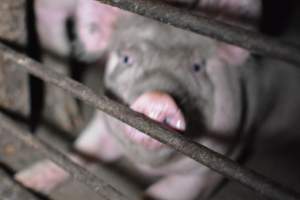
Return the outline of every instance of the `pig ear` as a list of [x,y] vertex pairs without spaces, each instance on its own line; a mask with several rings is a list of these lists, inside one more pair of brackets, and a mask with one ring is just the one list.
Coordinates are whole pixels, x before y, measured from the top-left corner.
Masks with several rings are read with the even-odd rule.
[[229,65],[235,66],[240,65],[246,61],[250,54],[251,53],[247,50],[233,45],[231,45],[220,42],[218,45],[217,51],[218,59],[228,64]]
[[[212,14],[212,16],[227,23],[247,29],[256,30],[258,26],[261,15],[261,8],[262,4],[261,0],[199,0],[200,5],[200,9],[205,10]],[[220,42],[218,42],[217,54],[220,60],[224,61],[230,65],[240,65],[248,58],[250,54],[247,50],[231,45]]]

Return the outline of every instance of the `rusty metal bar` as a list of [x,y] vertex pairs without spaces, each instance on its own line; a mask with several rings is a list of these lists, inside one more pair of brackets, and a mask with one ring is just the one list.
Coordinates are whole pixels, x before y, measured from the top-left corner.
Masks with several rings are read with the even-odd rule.
[[300,49],[292,45],[285,42],[276,40],[258,33],[250,31],[240,28],[205,17],[205,13],[201,16],[192,15],[190,11],[181,9],[168,5],[162,1],[148,0],[97,0],[97,1],[145,16],[179,28],[187,30],[213,38],[247,49],[255,53],[291,62],[296,64],[300,64]]
[[71,176],[73,178],[85,184],[99,195],[101,199],[108,200],[129,200],[129,198],[125,196],[116,189],[110,185],[100,178],[94,175],[88,171],[76,164],[72,162],[69,158],[59,151],[45,143],[41,141],[28,132],[18,127],[17,124],[12,121],[8,118],[1,114],[0,115],[0,135],[4,133],[12,135],[16,138],[20,140],[30,147],[37,151],[39,151],[46,157],[53,161],[68,172]]
[[[299,194],[289,190],[267,178],[249,169],[241,167],[236,163],[228,158],[184,137],[180,134],[175,134],[173,131],[166,129],[156,122],[147,118],[141,114],[135,112],[123,105],[117,103],[104,96],[98,96],[87,87],[73,80],[51,70],[45,68],[39,63],[11,49],[0,43],[0,57],[14,62],[24,69],[36,76],[47,82],[55,85],[65,90],[86,103],[97,108],[102,111],[130,125],[165,144],[170,146],[189,157],[219,173],[230,179],[237,181],[253,190],[258,192],[266,197],[279,200],[283,199],[288,200],[293,200],[300,199]],[[82,171],[82,169],[70,164],[71,168],[69,169],[76,178],[87,181],[94,180],[90,186],[95,190],[96,184],[95,178],[91,175]],[[64,156],[62,156],[48,147],[49,153],[45,150],[44,153],[51,154],[51,158],[56,162],[57,160],[62,167],[67,163]],[[37,143],[34,137],[26,136],[33,145]],[[38,145],[37,148],[46,149],[42,146]],[[20,134],[15,135],[18,137],[25,137]],[[82,174],[86,175],[86,178],[83,178]],[[80,175],[75,175],[79,172]]]

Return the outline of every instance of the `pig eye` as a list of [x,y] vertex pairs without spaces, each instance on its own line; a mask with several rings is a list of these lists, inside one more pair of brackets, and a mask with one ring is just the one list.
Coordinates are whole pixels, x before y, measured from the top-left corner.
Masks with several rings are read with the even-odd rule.
[[126,54],[121,56],[121,60],[120,60],[123,64],[128,65],[132,65],[133,64],[133,60],[132,57]]
[[129,62],[129,56],[124,56],[123,58],[123,62],[124,64],[128,64]]
[[198,72],[202,70],[202,68],[204,68],[206,64],[206,62],[204,61],[196,63],[195,62],[192,66],[192,68],[194,72]]

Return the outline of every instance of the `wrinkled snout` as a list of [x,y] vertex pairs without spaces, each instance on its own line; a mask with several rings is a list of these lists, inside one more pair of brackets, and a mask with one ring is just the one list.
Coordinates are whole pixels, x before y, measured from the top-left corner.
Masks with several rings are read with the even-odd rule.
[[[180,109],[177,105],[173,98],[168,94],[163,92],[157,91],[150,91],[152,92],[147,92],[138,97],[131,105],[130,107],[135,111],[143,114],[150,118],[163,124],[166,126],[176,130],[182,132],[186,129],[186,124],[185,119]],[[163,144],[157,141],[133,128],[126,126],[125,131],[129,138],[135,142],[144,146],[145,148],[154,150],[163,147]]]

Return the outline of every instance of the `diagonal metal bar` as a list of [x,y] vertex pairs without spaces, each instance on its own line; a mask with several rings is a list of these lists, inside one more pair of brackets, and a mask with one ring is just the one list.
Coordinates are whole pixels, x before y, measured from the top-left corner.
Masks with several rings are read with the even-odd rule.
[[67,171],[74,179],[79,181],[85,184],[90,188],[94,190],[103,200],[113,200],[117,199],[124,200],[128,200],[130,199],[110,185],[100,178],[94,175],[78,165],[72,162],[69,158],[59,151],[45,143],[41,141],[28,132],[18,127],[17,124],[2,114],[0,114],[0,136],[7,134],[14,136],[16,139],[20,140],[30,147],[34,150],[39,151],[46,157],[50,159]]
[[201,16],[195,16],[190,11],[177,8],[157,0],[96,0],[102,3],[117,7],[122,9],[142,15],[162,22],[168,24],[200,34],[220,40],[249,50],[255,53],[291,62],[296,64],[300,64],[300,49],[292,45],[285,42],[276,40],[258,33],[240,28],[205,17],[205,13]]
[[[156,122],[140,114],[133,111],[127,107],[113,101],[104,96],[99,97],[87,87],[71,79],[44,67],[39,63],[11,49],[0,43],[0,57],[16,63],[25,70],[47,82],[55,85],[65,90],[86,103],[130,125],[165,144],[170,146],[189,157],[219,173],[230,179],[237,181],[253,190],[258,192],[268,198],[278,200],[282,199],[289,200],[293,200],[300,199],[299,194],[289,190],[277,183],[249,169],[242,167],[230,159],[186,138],[180,134],[175,134],[173,131],[166,129]],[[64,164],[63,156],[57,160]],[[30,142],[34,141],[34,138],[30,138]],[[87,174],[88,179],[93,177]],[[22,137],[19,133],[16,137]],[[76,178],[76,171],[73,171],[75,176]],[[55,154],[51,158],[55,159]],[[93,187],[96,185],[90,185]]]

